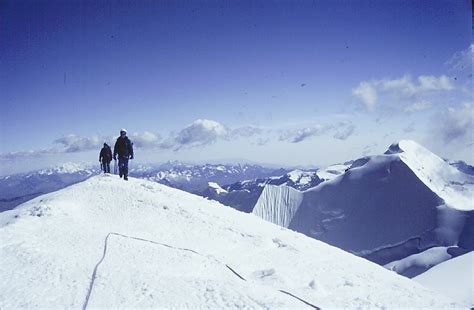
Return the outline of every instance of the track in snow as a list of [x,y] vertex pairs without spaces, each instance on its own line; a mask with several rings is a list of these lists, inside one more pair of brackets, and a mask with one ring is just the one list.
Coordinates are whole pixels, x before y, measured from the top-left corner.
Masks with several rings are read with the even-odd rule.
[[[191,249],[176,247],[166,244],[146,239],[130,236],[114,232],[109,232],[105,238],[103,252],[102,256],[94,268],[88,290],[82,309],[86,310],[88,305],[89,301],[94,285],[98,269],[101,264],[104,260],[107,253],[107,249],[109,237],[112,235],[144,242],[146,242],[165,247],[177,250],[186,251],[194,253],[194,254],[208,258],[211,256],[205,256]],[[311,307],[315,309],[320,309],[320,308],[302,299],[287,291],[283,290],[277,290],[282,293],[298,300]],[[226,264],[213,257],[212,258],[216,261],[221,264],[225,266],[235,275],[242,280],[245,281],[247,280],[232,268]]]

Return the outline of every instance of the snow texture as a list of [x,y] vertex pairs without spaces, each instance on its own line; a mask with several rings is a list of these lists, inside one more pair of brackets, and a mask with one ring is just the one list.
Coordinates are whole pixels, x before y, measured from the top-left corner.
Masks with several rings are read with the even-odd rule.
[[114,176],[100,175],[56,192],[38,197],[14,209],[0,214],[0,309],[35,308],[173,308],[292,308],[371,307],[450,308],[463,306],[377,265],[326,244],[264,221],[255,216],[236,211],[200,197],[148,181],[131,178],[126,182]]
[[472,309],[474,306],[474,252],[471,252],[442,263],[432,268],[426,272],[414,278],[414,280],[426,286],[458,300],[463,301],[469,305]]
[[394,271],[405,276],[411,277],[413,273],[420,274],[424,272],[433,266],[437,265],[453,257],[448,253],[448,248],[444,247],[434,247],[420,253],[414,254],[400,260],[392,262],[384,266],[386,268]]

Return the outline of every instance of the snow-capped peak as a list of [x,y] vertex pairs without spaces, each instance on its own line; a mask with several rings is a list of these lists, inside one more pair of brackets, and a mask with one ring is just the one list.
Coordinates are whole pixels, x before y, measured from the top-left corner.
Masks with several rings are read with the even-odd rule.
[[51,168],[40,170],[39,169],[38,174],[48,175],[55,174],[69,174],[86,171],[88,172],[89,168],[87,165],[78,163],[67,162]]
[[208,182],[208,186],[213,189],[214,189],[217,194],[226,193],[228,192],[224,189],[218,184],[214,182]]
[[468,175],[461,172],[439,157],[421,145],[411,140],[402,140],[391,145],[385,154],[396,154],[415,174],[423,183],[445,201],[449,207],[461,210],[474,210],[474,176]]

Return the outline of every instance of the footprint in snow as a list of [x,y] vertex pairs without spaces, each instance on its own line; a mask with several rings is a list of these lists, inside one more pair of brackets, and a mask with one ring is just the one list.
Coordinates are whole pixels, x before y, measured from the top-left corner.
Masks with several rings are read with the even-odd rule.
[[283,248],[294,251],[297,251],[297,249],[293,247],[292,246],[285,243],[281,240],[277,238],[275,238],[271,240],[277,247],[278,248]]
[[274,270],[276,269],[270,268],[272,269],[258,270],[253,273],[253,275],[254,277],[259,278],[266,278],[274,275],[276,271]]
[[152,186],[148,184],[141,184],[142,187],[150,191],[155,192],[156,192],[156,191],[153,186]]

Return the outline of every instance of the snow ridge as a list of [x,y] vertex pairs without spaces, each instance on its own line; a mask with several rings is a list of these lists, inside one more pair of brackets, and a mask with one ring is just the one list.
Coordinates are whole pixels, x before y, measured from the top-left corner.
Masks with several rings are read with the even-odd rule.
[[462,173],[445,161],[422,146],[413,141],[407,140],[401,140],[400,142],[391,145],[387,153],[392,154],[397,153],[401,160],[406,163],[409,167],[425,184],[429,188],[443,199],[449,207],[465,211],[474,210],[474,176]]
[[[0,279],[0,305],[1,309],[62,307],[69,308],[128,308],[165,308],[299,308],[315,304],[322,308],[345,307],[452,307],[458,304],[386,269],[331,246],[264,221],[256,216],[236,211],[200,197],[148,181],[131,178],[126,182],[110,175],[99,175],[56,192],[38,197],[14,209],[0,214]],[[190,249],[205,256],[177,249]],[[89,299],[86,303],[84,299],[90,289]]]

